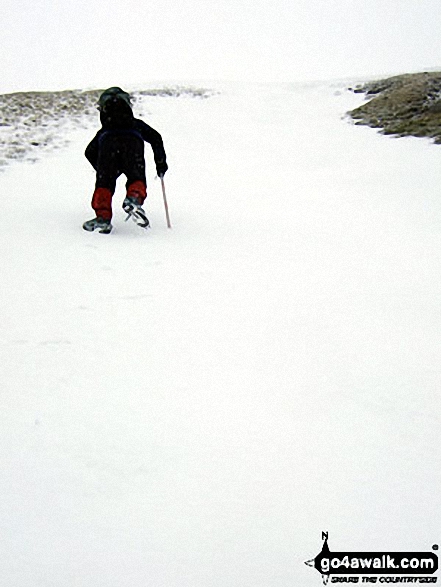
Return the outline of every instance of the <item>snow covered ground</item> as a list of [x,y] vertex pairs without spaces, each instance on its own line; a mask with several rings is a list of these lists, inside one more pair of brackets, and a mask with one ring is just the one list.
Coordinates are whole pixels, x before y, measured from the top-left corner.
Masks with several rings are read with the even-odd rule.
[[122,180],[114,199],[114,230],[110,236],[83,232],[81,222],[93,216],[89,206],[95,176],[82,154],[97,127],[72,131],[71,145],[34,164],[14,164],[0,176],[1,193],[0,448],[0,583],[6,587],[316,587],[322,578],[303,563],[320,552],[322,530],[329,530],[331,550],[429,550],[441,537],[440,392],[441,320],[440,308],[441,149],[422,139],[390,139],[343,119],[344,113],[363,99],[346,91],[347,83],[300,85],[216,85],[219,93],[208,99],[144,97],[136,112],[163,135],[171,169],[165,177],[173,230],[166,229],[160,184],[156,179],[148,146],[150,232],[125,222],[121,207],[125,188]]

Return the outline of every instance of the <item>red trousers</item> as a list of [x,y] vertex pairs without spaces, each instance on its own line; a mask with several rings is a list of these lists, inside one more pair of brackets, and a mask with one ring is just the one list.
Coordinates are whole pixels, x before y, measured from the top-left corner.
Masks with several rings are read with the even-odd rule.
[[[92,200],[92,207],[95,211],[97,217],[111,220],[112,216],[112,201],[113,193],[109,188],[97,187],[94,192]],[[130,184],[127,188],[127,197],[136,197],[141,206],[145,200],[147,195],[145,182],[139,180]]]

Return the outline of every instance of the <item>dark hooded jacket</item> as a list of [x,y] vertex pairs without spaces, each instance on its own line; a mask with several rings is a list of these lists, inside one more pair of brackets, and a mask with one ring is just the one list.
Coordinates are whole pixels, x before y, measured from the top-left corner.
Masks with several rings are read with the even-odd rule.
[[119,100],[115,100],[107,104],[105,110],[101,110],[100,117],[102,127],[86,148],[85,155],[96,171],[97,168],[100,143],[109,132],[115,135],[128,133],[137,135],[144,141],[151,145],[158,174],[163,174],[167,169],[166,156],[161,135],[151,127],[141,120],[134,117],[131,107],[126,102]]

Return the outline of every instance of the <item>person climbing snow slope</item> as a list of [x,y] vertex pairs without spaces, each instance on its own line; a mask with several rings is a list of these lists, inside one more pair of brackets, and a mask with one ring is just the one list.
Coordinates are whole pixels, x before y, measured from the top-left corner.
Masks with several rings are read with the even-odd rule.
[[102,127],[85,150],[85,156],[96,171],[96,182],[91,204],[97,217],[84,223],[83,228],[88,231],[97,230],[101,233],[109,234],[112,229],[112,198],[115,191],[117,178],[123,174],[127,177],[126,196],[123,203],[123,209],[140,227],[147,228],[149,223],[142,206],[147,196],[146,175],[144,152],[144,141],[151,145],[158,176],[163,177],[168,168],[162,137],[158,132],[141,120],[134,117],[130,95],[119,87],[112,87],[103,92],[99,98],[98,107]]

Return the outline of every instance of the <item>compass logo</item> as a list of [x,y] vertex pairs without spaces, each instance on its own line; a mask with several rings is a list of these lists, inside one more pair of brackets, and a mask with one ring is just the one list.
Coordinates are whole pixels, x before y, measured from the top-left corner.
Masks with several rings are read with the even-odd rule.
[[[328,543],[328,532],[322,532],[323,543],[322,550],[315,558],[304,562],[321,573],[325,586],[329,580],[334,583],[356,583],[360,582],[371,583],[437,583],[437,578],[432,576],[438,569],[438,556],[432,552],[331,552]],[[434,545],[433,550],[438,550],[438,546]]]

